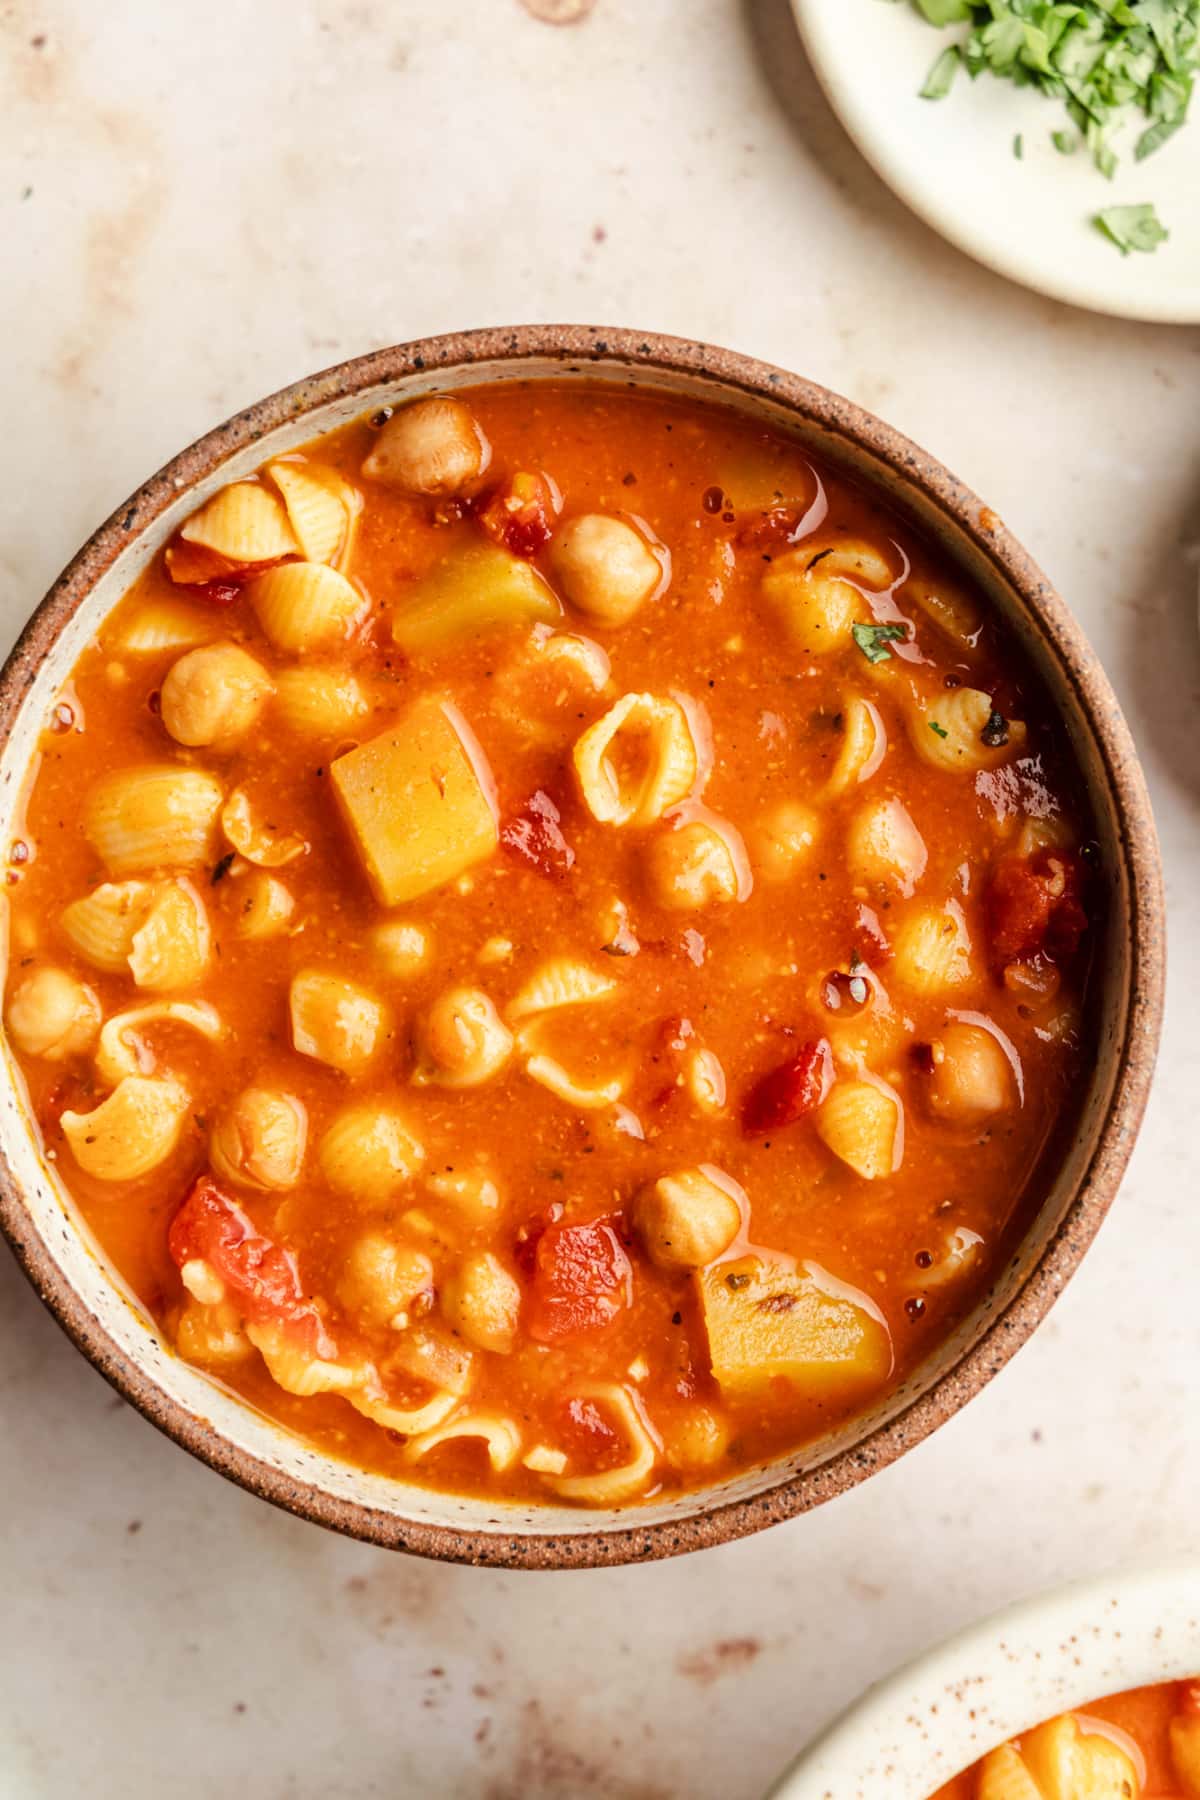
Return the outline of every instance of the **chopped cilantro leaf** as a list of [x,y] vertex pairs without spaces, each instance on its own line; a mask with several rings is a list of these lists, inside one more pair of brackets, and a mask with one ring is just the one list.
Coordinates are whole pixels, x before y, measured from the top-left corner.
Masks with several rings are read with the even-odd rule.
[[870,663],[875,664],[891,658],[891,652],[885,647],[888,641],[904,641],[909,636],[905,626],[894,624],[875,624],[855,623],[852,627],[852,635],[855,642]]
[[929,720],[929,729],[943,739],[947,739],[949,734],[946,728],[936,721]]
[[1055,130],[1051,135],[1055,149],[1062,155],[1068,155],[1073,154],[1077,146],[1077,139],[1068,132],[1061,130]]
[[1094,217],[1095,226],[1126,256],[1131,252],[1151,252],[1170,235],[1158,219],[1153,204],[1114,206],[1098,212]]
[[1023,136],[1020,132],[1014,135],[1013,144],[1013,155],[1018,160],[1023,160]]
[[960,52],[956,46],[950,46],[943,50],[932,66],[924,84],[919,91],[920,97],[931,100],[944,98],[949,93],[961,61]]

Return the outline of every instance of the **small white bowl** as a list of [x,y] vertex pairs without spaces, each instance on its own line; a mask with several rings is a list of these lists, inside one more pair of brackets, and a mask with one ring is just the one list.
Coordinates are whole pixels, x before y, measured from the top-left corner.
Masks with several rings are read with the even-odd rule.
[[871,1689],[816,1740],[770,1791],[767,1800],[922,1800],[997,1744],[1057,1714],[1134,1687],[1200,1674],[1200,1561],[1190,1560],[1088,1580],[1028,1599],[950,1639]]

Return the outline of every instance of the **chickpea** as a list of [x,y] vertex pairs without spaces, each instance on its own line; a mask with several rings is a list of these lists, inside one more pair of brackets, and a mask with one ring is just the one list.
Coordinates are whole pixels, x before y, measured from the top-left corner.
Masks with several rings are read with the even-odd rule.
[[512,1350],[516,1332],[522,1292],[515,1278],[491,1252],[484,1252],[468,1258],[445,1286],[442,1299],[443,1310],[451,1326],[477,1348],[504,1354]]
[[666,1459],[672,1467],[680,1471],[709,1466],[719,1460],[727,1449],[730,1437],[729,1427],[704,1405],[690,1405],[661,1425]]
[[677,1271],[698,1269],[707,1266],[727,1251],[742,1227],[741,1209],[735,1197],[697,1167],[664,1176],[640,1191],[633,1204],[633,1223],[652,1261],[665,1270]]
[[818,819],[814,811],[800,802],[782,801],[760,817],[750,836],[750,849],[755,872],[768,882],[780,883],[789,879],[811,851],[818,833]]
[[653,893],[661,905],[675,911],[696,910],[711,904],[734,901],[738,894],[738,876],[731,848],[716,828],[701,820],[693,820],[652,838],[647,848],[647,873]]
[[981,1026],[958,1021],[948,1024],[930,1046],[934,1068],[926,1085],[925,1098],[931,1113],[949,1123],[970,1124],[1004,1110],[1011,1102],[1014,1078],[1006,1054],[994,1034]]
[[223,641],[188,651],[173,664],[161,686],[160,709],[163,726],[176,741],[188,747],[230,748],[244,737],[257,720],[274,688],[268,672],[255,658],[235,644]]
[[421,1297],[432,1293],[434,1274],[432,1262],[424,1252],[397,1242],[378,1231],[359,1237],[350,1253],[338,1285],[338,1297],[346,1308],[370,1326],[405,1325],[410,1311]]
[[7,1019],[9,1034],[19,1051],[55,1062],[88,1052],[98,1033],[102,1015],[100,1003],[94,991],[63,970],[52,967],[39,968],[20,983],[9,1000]]
[[477,479],[490,462],[490,445],[467,405],[450,397],[429,397],[402,408],[382,427],[373,450],[362,466],[365,476],[414,493],[446,497],[459,492]]
[[662,563],[645,538],[630,523],[604,514],[586,514],[573,519],[556,535],[550,551],[553,569],[569,603],[602,624],[617,625],[627,623],[657,588],[664,574]]
[[432,955],[433,943],[431,935],[427,929],[417,923],[395,920],[387,920],[371,928],[368,940],[377,961],[390,976],[403,977],[415,973],[428,963]]
[[927,864],[926,844],[902,800],[894,797],[873,801],[859,808],[851,822],[847,839],[847,859],[851,873],[860,883],[893,885],[903,896],[911,896]]
[[260,1087],[250,1087],[242,1091],[228,1108],[219,1115],[210,1135],[210,1156],[215,1173],[236,1183],[257,1188],[280,1190],[293,1186],[299,1178],[304,1158],[307,1134],[307,1113],[302,1101],[287,1093]]
[[416,1034],[418,1065],[413,1078],[418,1085],[437,1085],[452,1088],[464,1088],[482,1084],[501,1069],[511,1054],[514,1039],[488,995],[477,988],[457,987],[440,995],[418,1020]]

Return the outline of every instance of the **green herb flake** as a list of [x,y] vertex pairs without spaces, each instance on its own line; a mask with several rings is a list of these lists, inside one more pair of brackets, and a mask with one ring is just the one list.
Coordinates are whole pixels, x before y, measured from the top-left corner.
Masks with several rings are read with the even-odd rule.
[[948,738],[949,734],[946,728],[936,721],[930,720],[928,722],[930,730],[944,740]]
[[885,647],[889,641],[905,641],[908,635],[907,628],[896,624],[876,624],[856,623],[851,627],[854,641],[870,663],[875,664],[891,659],[891,652]]
[[1113,206],[1094,214],[1093,223],[1125,256],[1133,252],[1150,253],[1170,235],[1158,219],[1153,203],[1136,205]]
[[1014,135],[1013,144],[1013,154],[1015,159],[1019,160],[1023,160],[1023,136],[1020,132]]
[[1071,133],[1061,130],[1055,130],[1051,135],[1052,142],[1059,154],[1064,155],[1074,154],[1078,141]]
[[924,84],[919,91],[919,97],[930,100],[936,100],[946,97],[949,93],[962,59],[957,46],[950,46],[943,50],[932,66]]

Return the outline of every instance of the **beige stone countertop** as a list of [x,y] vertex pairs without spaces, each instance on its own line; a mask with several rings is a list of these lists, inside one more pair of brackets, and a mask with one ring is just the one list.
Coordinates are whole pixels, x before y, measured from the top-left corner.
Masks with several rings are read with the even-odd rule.
[[1190,540],[1200,537],[1200,332],[1112,322],[1040,300],[971,265],[905,212],[845,141],[806,68],[783,0],[598,0],[582,24],[553,27],[505,0],[0,0],[0,305],[4,406],[0,524],[0,631],[7,642],[81,539],[150,471],[212,423],[302,373],[390,341],[476,324],[563,319],[643,326],[719,341],[796,369],[879,411],[942,458],[1009,521],[1075,606],[1129,713],[1157,804],[1174,926],[1168,1027],[1150,1116],[1117,1208],[1049,1322],[980,1398],[920,1449],[840,1502],[754,1539],[674,1563],[587,1574],[521,1576],[421,1564],[326,1535],[238,1492],[157,1435],[80,1359],[0,1252],[0,1795],[5,1800],[218,1800],[218,1796],[521,1800],[750,1800],[819,1723],[902,1657],[1021,1591],[1137,1556],[1187,1550],[1197,1534],[1200,1224],[1199,646]]

